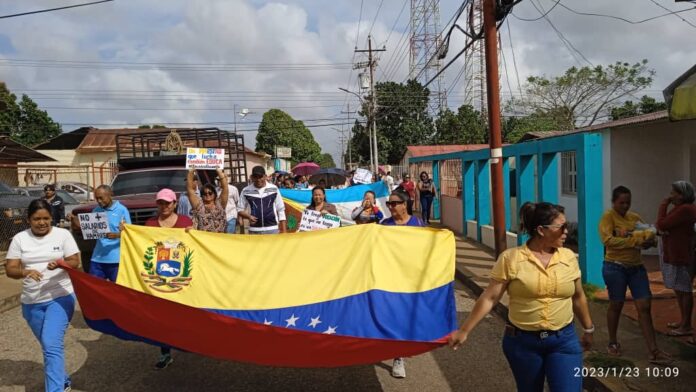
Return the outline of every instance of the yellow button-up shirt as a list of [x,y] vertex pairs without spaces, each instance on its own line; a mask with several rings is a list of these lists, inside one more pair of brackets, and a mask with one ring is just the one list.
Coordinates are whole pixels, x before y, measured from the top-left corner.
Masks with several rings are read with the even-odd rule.
[[645,230],[636,230],[636,225],[643,222],[641,218],[638,214],[628,211],[624,217],[611,208],[603,214],[599,224],[599,232],[602,243],[605,245],[605,259],[610,261],[619,262],[631,266],[637,266],[642,264],[640,246],[646,241],[654,239],[655,235],[653,232]]
[[521,329],[529,331],[550,330],[558,330],[571,323],[574,317],[572,303],[572,297],[575,292],[575,281],[580,278],[581,274],[576,256],[571,250],[564,248],[559,248],[553,255],[545,269],[541,263],[532,253],[526,245],[506,250],[500,255],[491,272],[491,278],[501,282],[508,283],[507,289],[509,296],[509,319],[512,324]]

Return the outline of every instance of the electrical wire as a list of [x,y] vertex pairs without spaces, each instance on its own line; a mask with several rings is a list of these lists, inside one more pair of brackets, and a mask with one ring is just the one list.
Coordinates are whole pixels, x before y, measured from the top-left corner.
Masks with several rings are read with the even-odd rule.
[[21,13],[6,15],[0,16],[0,19],[10,18],[15,17],[35,14],[42,13],[73,8],[81,7],[114,1],[115,0],[100,0],[102,1],[97,1],[86,3],[79,4],[68,6],[40,10]]
[[[671,13],[672,12],[674,12],[672,10],[660,4],[654,0],[650,0],[652,3],[661,8]],[[684,18],[679,15],[675,14],[672,15],[674,15],[692,27],[696,28],[696,25],[693,24]]]
[[519,19],[523,21],[537,21],[541,19],[546,17],[554,8],[560,4],[560,0],[557,0],[555,4],[547,11],[538,17],[536,18],[530,18],[532,19],[517,17],[519,16],[513,15],[518,19]]
[[[674,15],[689,11],[696,9],[696,7],[675,11],[671,11],[668,13],[655,16],[640,20],[634,21],[618,16],[605,14],[584,12],[578,11],[562,3],[558,4],[565,9],[575,14],[585,16],[590,16],[608,18],[617,20],[622,21],[626,23],[633,24],[640,24],[667,16]],[[519,17],[513,14],[514,18],[520,19]]]

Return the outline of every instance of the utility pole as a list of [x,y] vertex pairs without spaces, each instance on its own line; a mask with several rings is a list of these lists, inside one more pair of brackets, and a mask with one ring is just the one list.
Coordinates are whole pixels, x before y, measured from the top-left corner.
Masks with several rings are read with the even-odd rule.
[[486,69],[488,116],[490,133],[489,137],[492,193],[492,200],[495,246],[496,256],[506,250],[506,231],[503,190],[502,151],[502,144],[500,114],[499,75],[498,70],[497,34],[496,19],[496,0],[483,0],[483,5]]
[[[350,115],[353,114],[357,113],[357,111],[350,111],[350,105],[348,102],[347,107],[347,111],[341,111],[342,114],[346,114],[347,115],[348,131],[348,147],[347,145],[348,153],[348,163],[349,164],[344,166],[345,169],[346,167],[350,170],[352,170],[352,151],[351,147],[352,135],[352,127],[349,122],[350,120]],[[343,150],[342,149],[342,154],[344,154]]]
[[373,161],[371,162],[372,172],[376,175],[379,167],[378,164],[379,159],[378,154],[377,132],[376,123],[377,102],[374,78],[374,72],[376,65],[376,60],[373,56],[373,52],[382,52],[386,51],[386,48],[378,49],[372,49],[371,35],[368,35],[368,50],[355,50],[356,53],[368,53],[368,65],[370,72],[371,107],[370,112],[372,135],[371,148],[373,151]]

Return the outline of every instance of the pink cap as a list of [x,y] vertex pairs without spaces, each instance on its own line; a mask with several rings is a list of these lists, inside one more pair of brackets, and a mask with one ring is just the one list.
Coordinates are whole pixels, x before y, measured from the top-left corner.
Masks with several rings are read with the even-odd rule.
[[163,200],[168,202],[172,202],[177,200],[176,194],[171,189],[165,188],[159,191],[156,196],[156,200]]

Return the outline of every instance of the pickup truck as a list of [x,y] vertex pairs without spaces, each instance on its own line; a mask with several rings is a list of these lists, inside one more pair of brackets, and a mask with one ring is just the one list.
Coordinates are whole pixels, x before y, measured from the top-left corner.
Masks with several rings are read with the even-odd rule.
[[[243,141],[243,136],[215,129],[196,130],[171,131],[169,135],[161,132],[143,133],[139,132],[131,135],[118,135],[117,140],[117,160],[120,169],[111,182],[114,199],[122,203],[129,211],[132,224],[143,225],[147,219],[157,215],[155,195],[160,189],[167,188],[171,189],[179,196],[186,191],[186,177],[188,172],[185,168],[186,157],[181,148],[173,153],[163,148],[164,141],[175,134],[184,147],[226,148],[227,171],[233,185],[240,186],[246,184],[246,170]],[[73,234],[82,253],[83,268],[87,271],[96,240],[84,240],[80,231],[73,226]],[[81,205],[73,210],[73,215],[90,212],[98,205],[95,203]],[[198,174],[204,182],[212,182],[213,177],[210,172],[205,171]]]

